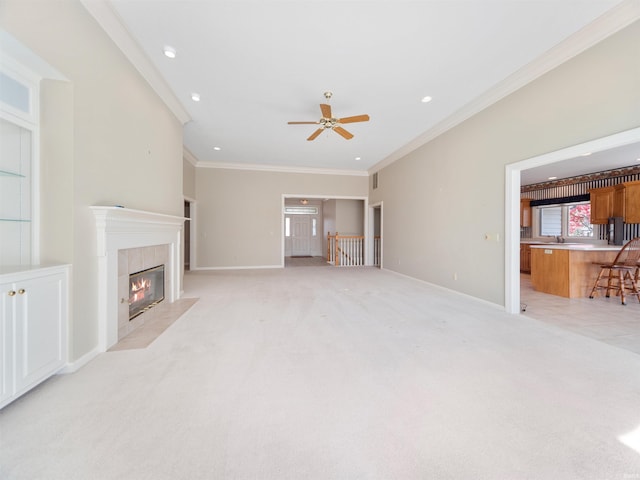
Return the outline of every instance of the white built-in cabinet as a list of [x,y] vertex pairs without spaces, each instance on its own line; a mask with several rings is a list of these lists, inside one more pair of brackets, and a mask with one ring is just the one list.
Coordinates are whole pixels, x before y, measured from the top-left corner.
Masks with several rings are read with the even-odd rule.
[[39,246],[37,240],[39,213],[38,203],[39,169],[38,157],[39,123],[38,99],[39,95],[39,77],[0,52],[0,265],[28,265],[39,262]]
[[32,267],[26,270],[0,269],[0,409],[60,370],[67,363],[69,265],[45,267]]

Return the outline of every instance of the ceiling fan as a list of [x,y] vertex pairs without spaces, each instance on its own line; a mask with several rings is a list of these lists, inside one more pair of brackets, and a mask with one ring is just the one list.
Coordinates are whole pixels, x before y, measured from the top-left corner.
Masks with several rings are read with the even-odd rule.
[[[331,129],[347,140],[353,138],[353,134],[342,128],[341,124],[369,121],[369,117],[367,114],[341,118],[335,118],[332,116],[331,107],[328,103],[324,104],[320,104],[322,116],[319,121],[299,121],[287,122],[291,125],[298,124],[315,124],[320,126],[312,135],[307,138],[308,141],[311,141],[318,137],[325,129]],[[324,95],[328,102],[332,96],[332,92],[328,91],[324,93]]]

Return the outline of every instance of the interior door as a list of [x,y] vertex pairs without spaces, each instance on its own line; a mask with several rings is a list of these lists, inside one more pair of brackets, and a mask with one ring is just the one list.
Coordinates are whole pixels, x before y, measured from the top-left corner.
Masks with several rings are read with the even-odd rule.
[[311,218],[306,215],[291,215],[291,229],[292,245],[291,256],[307,256],[311,255]]

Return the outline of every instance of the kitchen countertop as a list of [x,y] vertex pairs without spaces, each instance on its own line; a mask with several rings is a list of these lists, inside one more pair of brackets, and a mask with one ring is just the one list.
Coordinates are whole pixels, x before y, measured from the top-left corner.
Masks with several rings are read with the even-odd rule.
[[589,251],[619,251],[622,247],[622,245],[600,245],[576,243],[531,243],[530,246],[532,248],[539,248],[559,250],[566,250]]

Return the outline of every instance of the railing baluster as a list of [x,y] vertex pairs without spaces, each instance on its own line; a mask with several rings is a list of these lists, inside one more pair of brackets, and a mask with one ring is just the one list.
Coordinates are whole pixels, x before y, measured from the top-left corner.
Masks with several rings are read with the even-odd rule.
[[[333,236],[328,231],[327,238],[327,261],[337,266],[362,266],[365,264],[364,259],[364,236],[340,236],[337,231]],[[379,257],[379,243],[376,238],[374,241],[374,263],[376,257]]]

